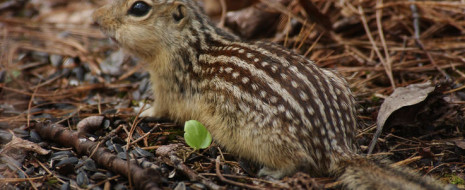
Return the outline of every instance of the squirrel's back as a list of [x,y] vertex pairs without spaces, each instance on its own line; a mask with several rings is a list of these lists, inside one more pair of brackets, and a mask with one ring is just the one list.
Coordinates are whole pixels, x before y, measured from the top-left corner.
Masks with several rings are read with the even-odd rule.
[[[300,171],[305,171],[314,175],[324,175],[337,174],[349,188],[356,189],[361,186],[380,188],[385,176],[390,176],[390,179],[410,177],[412,184],[420,177],[407,173],[401,177],[388,166],[379,165],[357,155],[355,143],[355,135],[357,123],[354,98],[344,79],[332,71],[317,67],[314,62],[274,44],[258,42],[246,42],[234,35],[218,28],[209,21],[194,1],[186,0],[115,0],[113,4],[101,8],[94,13],[94,18],[104,32],[124,48],[146,62],[146,68],[151,74],[152,87],[154,92],[154,103],[152,108],[145,112],[145,116],[164,117],[181,122],[192,119],[202,122],[212,134],[216,142],[233,154],[265,166],[258,175],[267,175],[279,178]],[[408,189],[401,180],[389,184],[395,188]],[[432,186],[419,182],[418,186],[427,189]]]

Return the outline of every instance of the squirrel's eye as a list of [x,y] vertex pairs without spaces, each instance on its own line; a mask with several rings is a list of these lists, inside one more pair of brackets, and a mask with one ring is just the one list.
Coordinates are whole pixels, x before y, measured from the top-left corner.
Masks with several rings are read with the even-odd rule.
[[128,11],[128,14],[139,17],[144,16],[150,11],[151,7],[151,6],[146,3],[142,1],[138,1],[134,3]]

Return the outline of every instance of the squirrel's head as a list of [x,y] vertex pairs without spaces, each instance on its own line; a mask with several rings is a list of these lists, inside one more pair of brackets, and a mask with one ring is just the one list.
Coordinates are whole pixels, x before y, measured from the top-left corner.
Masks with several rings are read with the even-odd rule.
[[93,15],[95,22],[99,24],[103,32],[114,40],[122,47],[132,53],[141,58],[149,58],[153,56],[157,56],[158,52],[162,49],[175,53],[175,51],[188,45],[187,39],[192,40],[192,29],[194,25],[199,25],[199,23],[194,23],[196,17],[204,18],[197,12],[200,11],[193,0],[114,0],[112,4],[107,5],[96,10]]

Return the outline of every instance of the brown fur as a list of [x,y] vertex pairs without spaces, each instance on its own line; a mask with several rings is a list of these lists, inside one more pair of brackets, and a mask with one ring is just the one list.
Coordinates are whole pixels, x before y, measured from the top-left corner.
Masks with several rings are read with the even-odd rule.
[[[374,185],[387,175],[395,179],[396,172],[392,172],[358,156],[355,145],[356,117],[353,97],[344,79],[335,73],[318,67],[312,61],[276,45],[259,42],[251,43],[245,42],[236,36],[217,28],[209,22],[195,2],[188,0],[142,0],[152,7],[147,15],[138,17],[127,13],[136,0],[115,0],[113,4],[98,9],[94,14],[94,18],[104,32],[126,50],[140,58],[146,63],[145,68],[151,75],[154,103],[152,108],[144,112],[143,116],[167,117],[178,122],[194,119],[204,124],[217,142],[233,154],[265,166],[258,175],[268,175],[278,178],[300,171],[305,171],[315,176],[320,175],[342,174],[341,180],[351,189],[356,189],[360,186],[383,188]],[[373,178],[364,178],[368,173],[378,175]],[[373,169],[378,173],[369,173]],[[348,172],[340,172],[346,168]]]

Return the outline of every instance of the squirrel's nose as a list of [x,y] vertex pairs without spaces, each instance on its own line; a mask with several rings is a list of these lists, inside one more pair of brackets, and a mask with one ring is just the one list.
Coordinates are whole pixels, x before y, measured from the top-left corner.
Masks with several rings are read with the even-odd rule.
[[101,22],[105,21],[103,20],[111,15],[108,15],[110,9],[111,9],[110,5],[106,5],[104,6],[99,8],[94,11],[92,15],[92,18],[94,22],[94,24],[98,25],[102,26],[100,25],[105,24]]
[[101,13],[98,12],[101,12],[101,8],[100,8],[96,10],[95,10],[92,15],[93,23],[93,25],[101,25],[101,21],[100,17]]

